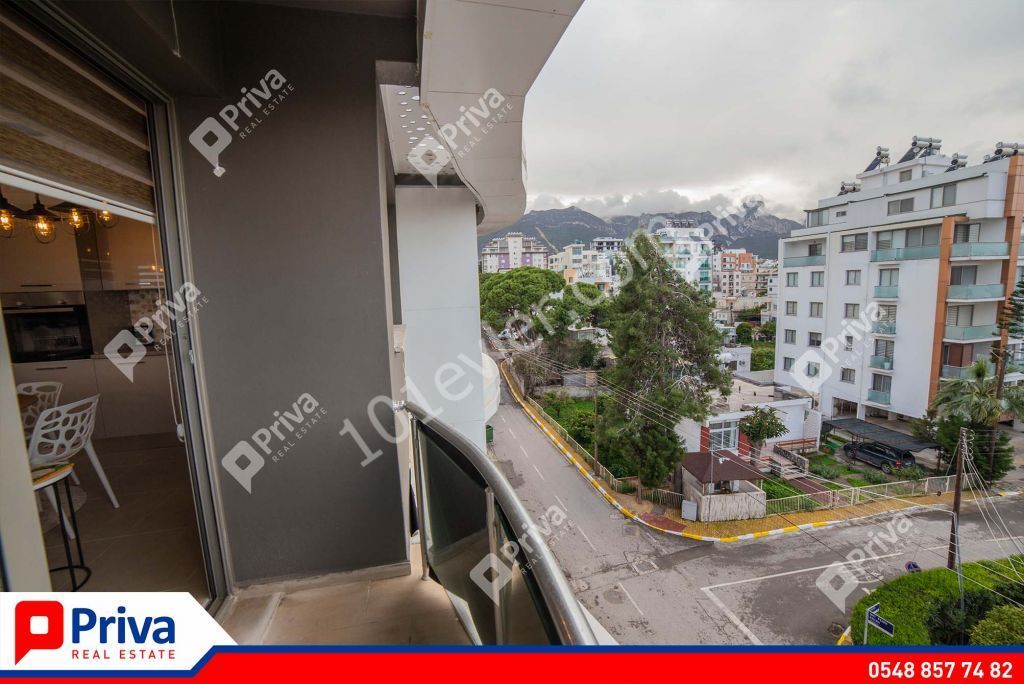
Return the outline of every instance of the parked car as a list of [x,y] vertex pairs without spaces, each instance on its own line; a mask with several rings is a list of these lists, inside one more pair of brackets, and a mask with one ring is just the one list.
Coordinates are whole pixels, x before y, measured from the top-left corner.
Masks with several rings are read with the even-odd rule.
[[891,473],[894,468],[904,468],[916,465],[916,460],[911,451],[900,450],[885,444],[874,442],[851,442],[844,445],[843,449],[847,458],[859,460],[879,468],[886,474]]

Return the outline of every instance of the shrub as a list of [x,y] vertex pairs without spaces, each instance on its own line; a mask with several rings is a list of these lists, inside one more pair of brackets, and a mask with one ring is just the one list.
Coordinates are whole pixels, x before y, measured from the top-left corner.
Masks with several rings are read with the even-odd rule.
[[855,476],[851,476],[847,477],[847,480],[850,485],[854,487],[861,487],[866,486],[870,483],[868,481],[860,477]]
[[919,480],[926,477],[926,472],[919,466],[916,465],[907,467],[893,469],[893,475],[900,480]]
[[813,463],[809,466],[809,470],[814,474],[828,480],[836,480],[841,474],[840,469],[836,466],[819,461]]
[[871,484],[882,484],[890,481],[889,477],[880,471],[876,470],[868,470],[863,473],[864,480]]
[[1024,643],[1024,608],[1008,605],[1003,605],[993,609],[981,620],[974,627],[970,633],[970,643],[974,645],[1019,645]]

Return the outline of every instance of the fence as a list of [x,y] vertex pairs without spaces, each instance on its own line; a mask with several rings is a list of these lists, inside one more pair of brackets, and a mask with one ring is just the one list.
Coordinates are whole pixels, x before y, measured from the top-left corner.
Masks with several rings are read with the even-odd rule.
[[[955,475],[886,483],[861,487],[851,487],[768,500],[766,504],[766,514],[771,515],[805,511],[842,508],[862,504],[941,493],[952,491],[955,485]],[[974,475],[965,475],[963,488],[976,487],[980,484]]]

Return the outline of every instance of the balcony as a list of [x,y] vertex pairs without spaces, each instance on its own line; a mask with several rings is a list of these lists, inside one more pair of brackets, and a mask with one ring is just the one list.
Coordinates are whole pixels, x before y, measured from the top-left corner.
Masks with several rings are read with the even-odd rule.
[[989,325],[965,326],[945,326],[944,335],[944,339],[959,341],[968,341],[1000,338],[1000,329],[994,324]]
[[783,260],[783,268],[813,266],[821,266],[825,264],[825,255],[810,255],[812,256],[790,257],[785,257]]
[[1005,285],[998,283],[993,284],[976,285],[952,285],[948,287],[947,299],[954,300],[1001,299],[1005,297]]
[[890,395],[890,391],[887,391],[868,389],[867,400],[873,403],[887,406],[891,404]]
[[898,286],[884,286],[880,285],[874,287],[874,297],[882,299],[894,299],[898,298]]
[[951,257],[1006,257],[1009,253],[1009,247],[1007,242],[969,242],[965,243],[953,243]]
[[880,320],[872,322],[872,332],[877,335],[896,335],[896,325],[895,321]]
[[893,361],[892,357],[880,356],[871,356],[869,360],[869,367],[886,371],[893,371]]
[[[962,366],[955,366],[943,365],[940,374],[942,378],[967,379],[971,376],[973,365],[961,367]],[[993,363],[987,359],[983,359],[987,369],[986,375],[989,377],[993,376],[995,372],[995,367]]]
[[937,244],[930,246],[879,249],[871,252],[871,262],[884,262],[910,260],[931,259],[939,257],[939,248]]

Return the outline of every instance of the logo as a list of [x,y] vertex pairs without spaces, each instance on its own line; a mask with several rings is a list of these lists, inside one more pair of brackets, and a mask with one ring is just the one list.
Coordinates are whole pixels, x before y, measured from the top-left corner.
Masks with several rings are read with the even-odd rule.
[[[235,104],[230,104],[221,109],[218,114],[219,118],[208,117],[193,130],[189,137],[190,142],[212,166],[214,175],[220,177],[227,171],[220,163],[220,155],[233,141],[232,131],[242,140],[251,135],[254,131],[294,89],[294,88],[277,69],[271,69],[260,81],[258,86],[239,89],[243,97]],[[240,123],[239,119],[243,114],[245,118]]]
[[262,470],[266,463],[264,456],[270,456],[272,461],[279,462],[295,446],[295,442],[302,438],[326,413],[326,409],[320,407],[318,402],[312,395],[305,393],[300,396],[288,410],[273,412],[275,420],[268,426],[260,428],[251,435],[250,440],[241,440],[221,459],[222,466],[248,493],[252,494],[252,481],[256,474]]

